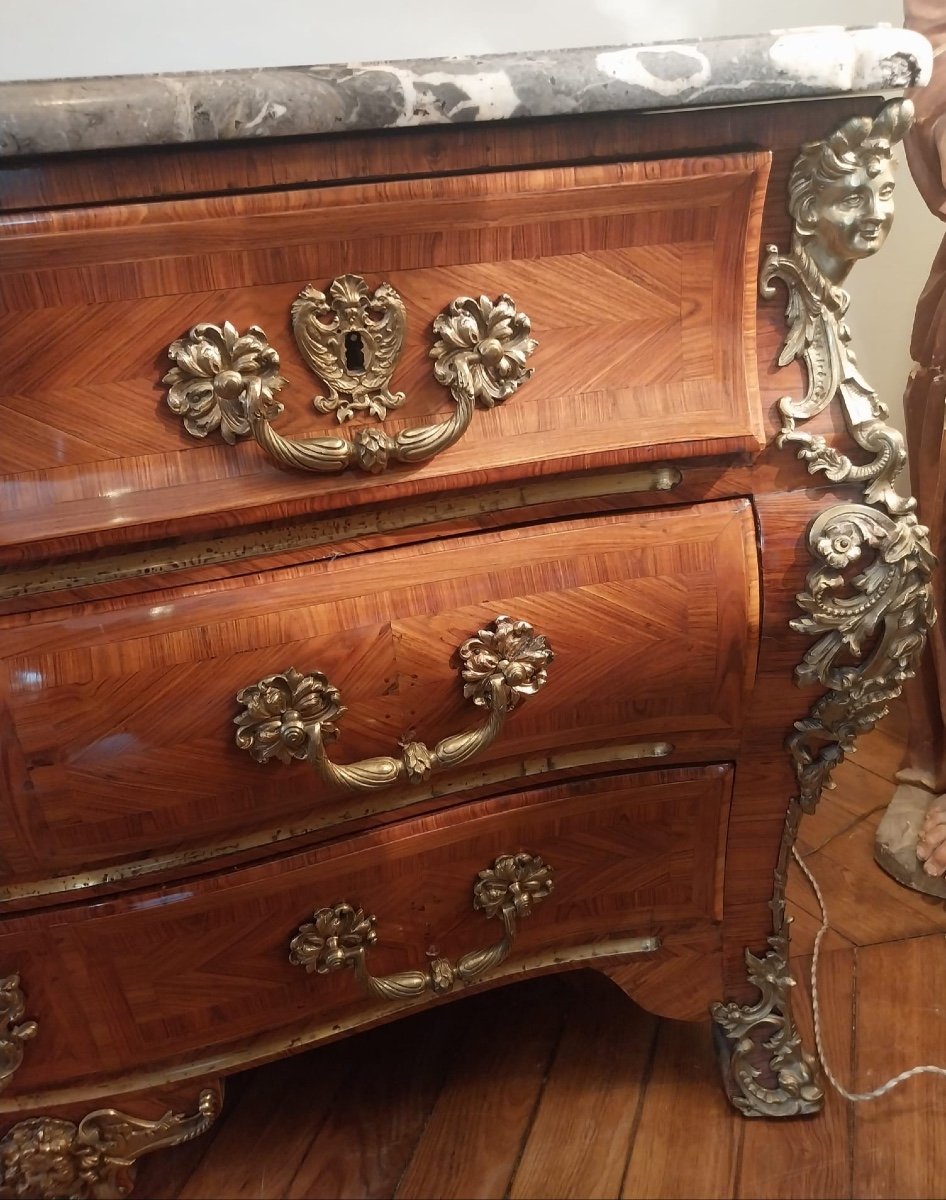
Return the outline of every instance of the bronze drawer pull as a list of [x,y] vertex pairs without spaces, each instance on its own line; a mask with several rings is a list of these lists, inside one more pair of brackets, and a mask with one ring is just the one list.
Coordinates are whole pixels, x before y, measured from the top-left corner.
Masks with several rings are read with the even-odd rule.
[[486,720],[474,729],[442,739],[431,751],[423,742],[404,742],[398,757],[381,756],[350,764],[333,763],[326,755],[324,741],[336,735],[335,721],[344,711],[338,690],[319,671],[305,676],[291,667],[281,674],[270,676],[238,693],[237,700],[245,709],[235,720],[237,745],[263,764],[273,758],[285,762],[306,758],[325,782],[357,791],[369,791],[403,782],[414,784],[425,782],[435,770],[459,766],[489,746],[502,731],[507,715],[522,699],[537,692],[547,681],[547,668],[554,656],[545,639],[527,622],[502,615],[459,646],[460,670],[466,699],[489,710]]
[[[162,381],[169,385],[166,402],[192,436],[202,438],[218,430],[228,444],[249,435],[280,465],[316,472],[337,473],[352,465],[372,473],[384,472],[390,462],[418,463],[429,459],[456,442],[468,428],[477,405],[488,409],[510,397],[533,373],[525,364],[538,343],[532,338],[530,320],[505,293],[494,302],[485,297],[456,297],[432,324],[437,339],[430,352],[437,381],[448,388],[457,408],[445,422],[405,429],[392,436],[376,427],[360,427],[351,439],[335,436],[288,440],[270,425],[284,407],[275,397],[287,381],[279,374],[280,356],[257,325],[240,334],[232,324],[200,323],[170,346],[167,353],[175,364]],[[403,393],[391,393],[388,384],[403,337],[404,308],[394,289],[382,284],[370,299],[364,280],[354,275],[334,280],[327,295],[309,286],[295,299],[292,312],[297,343],[309,366],[329,388],[329,396],[317,396],[313,402],[319,412],[334,411],[340,421],[362,411],[380,417],[403,401]]]
[[427,970],[413,970],[385,976],[372,976],[365,963],[366,949],[377,941],[376,918],[358,907],[344,902],[314,911],[312,922],[302,924],[290,944],[290,962],[304,967],[308,973],[324,974],[350,966],[369,994],[391,1001],[419,996],[428,991],[438,995],[452,991],[457,981],[467,984],[503,962],[511,952],[517,932],[517,920],[531,915],[531,909],[552,892],[552,868],[537,855],[518,853],[499,856],[490,868],[480,871],[473,889],[473,907],[489,918],[500,916],[504,931],[501,940],[485,948],[464,954],[453,963],[445,957],[434,957]]

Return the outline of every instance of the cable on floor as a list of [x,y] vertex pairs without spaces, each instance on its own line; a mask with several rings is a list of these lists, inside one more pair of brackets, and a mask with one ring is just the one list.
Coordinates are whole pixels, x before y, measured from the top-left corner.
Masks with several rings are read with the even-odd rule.
[[817,1054],[825,1074],[831,1084],[842,1097],[853,1102],[862,1102],[879,1098],[911,1078],[923,1074],[946,1076],[946,1067],[928,1064],[914,1067],[901,1073],[869,1092],[853,1093],[847,1090],[836,1077],[826,1059],[822,1039],[820,1009],[817,979],[821,942],[829,927],[828,917],[822,892],[813,874],[796,849],[792,848],[793,857],[810,885],[818,902],[821,914],[821,925],[815,938],[811,969],[811,987],[813,1019]]

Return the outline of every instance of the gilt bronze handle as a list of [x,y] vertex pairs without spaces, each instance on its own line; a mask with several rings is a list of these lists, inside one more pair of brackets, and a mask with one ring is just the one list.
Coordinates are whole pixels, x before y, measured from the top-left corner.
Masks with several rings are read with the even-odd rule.
[[[528,318],[505,293],[494,302],[485,297],[456,297],[432,323],[437,340],[430,351],[435,379],[449,390],[456,409],[445,422],[406,429],[392,435],[372,426],[359,428],[351,438],[334,436],[288,440],[271,426],[284,407],[275,395],[285,386],[278,354],[258,325],[240,334],[232,324],[198,324],[168,348],[174,366],[162,380],[170,386],[165,400],[190,435],[201,438],[218,431],[232,445],[239,437],[253,437],[271,459],[284,466],[320,473],[337,473],[352,465],[372,473],[384,472],[390,462],[420,463],[455,443],[469,427],[476,406],[490,408],[510,397],[533,373],[525,363],[536,347]],[[308,285],[292,304],[292,326],[303,358],[329,391],[312,399],[314,407],[343,421],[357,413],[368,413],[380,419],[404,401],[404,392],[392,392],[389,383],[404,339],[405,309],[395,290],[384,283],[370,296],[363,278],[349,275],[334,279],[326,294]]]
[[502,615],[458,647],[464,696],[476,706],[488,708],[486,720],[474,729],[446,737],[430,749],[422,741],[403,742],[399,755],[370,758],[351,764],[336,764],[326,756],[325,741],[336,736],[335,720],[344,712],[339,692],[322,673],[303,674],[293,668],[268,677],[238,692],[237,701],[245,708],[235,719],[237,745],[262,764],[274,758],[287,763],[295,759],[307,759],[324,781],[354,791],[370,791],[404,782],[414,784],[425,782],[434,771],[461,765],[489,746],[502,731],[507,714],[524,698],[537,692],[545,683],[553,654],[546,640],[527,622]]
[[351,966],[363,987],[373,996],[394,1001],[420,996],[427,992],[440,995],[451,991],[457,982],[469,983],[504,961],[511,951],[517,932],[519,919],[530,915],[533,907],[552,892],[552,868],[537,855],[518,853],[498,856],[492,866],[479,872],[473,888],[473,907],[489,918],[499,916],[503,925],[503,938],[487,947],[466,953],[453,962],[443,957],[435,957],[426,970],[412,970],[384,976],[372,976],[366,964],[366,950],[377,941],[376,918],[346,901],[314,911],[312,921],[301,925],[290,943],[290,962],[304,967],[308,973],[324,974]]

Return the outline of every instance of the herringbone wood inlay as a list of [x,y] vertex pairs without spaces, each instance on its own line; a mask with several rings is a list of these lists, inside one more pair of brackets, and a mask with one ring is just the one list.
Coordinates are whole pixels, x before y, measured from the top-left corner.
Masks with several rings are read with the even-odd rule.
[[[0,562],[68,572],[94,555],[156,554],[155,573],[9,601],[1,628],[14,642],[0,691],[0,751],[16,834],[1,865],[28,893],[10,892],[2,930],[45,1032],[0,1108],[79,1119],[98,1100],[149,1118],[193,1108],[200,1086],[241,1066],[317,1040],[374,1017],[344,975],[308,978],[285,960],[286,939],[323,899],[307,885],[362,883],[398,898],[370,955],[378,972],[481,946],[498,931],[470,909],[469,881],[509,836],[550,838],[573,900],[558,889],[522,928],[524,951],[562,933],[658,932],[659,953],[596,960],[598,968],[654,1014],[700,1021],[711,999],[751,1000],[742,954],[771,932],[772,871],[792,780],[784,731],[809,702],[791,684],[805,639],[787,629],[808,562],[802,531],[833,495],[810,487],[799,465],[774,446],[776,399],[804,388],[798,367],[776,368],[784,334],[783,299],[759,302],[754,281],[765,173],[772,167],[762,240],[786,244],[785,181],[798,146],[861,110],[857,98],[754,109],[568,121],[484,132],[475,128],[377,138],[306,140],[304,150],[258,145],[259,171],[230,146],[194,158],[147,151],[157,181],[135,156],[103,160],[108,184],[77,162],[32,164],[33,189],[57,207],[5,220],[2,332],[43,346],[15,345],[16,379],[0,403],[25,446],[0,446],[10,469],[0,521]],[[619,991],[580,991],[562,978],[543,1012],[541,980],[459,1004],[431,1005],[420,1035],[409,1018],[389,1040],[402,1049],[375,1072],[382,1036],[370,1032],[325,1048],[314,1074],[292,1067],[212,1145],[218,1173],[183,1184],[203,1149],[193,1144],[143,1178],[146,1193],[254,1195],[593,1194],[681,1194],[694,1155],[714,1173],[708,1194],[762,1194],[765,1171],[798,1172],[775,1132],[743,1133],[714,1088],[703,1115],[683,1111],[694,1039],[661,1060],[654,1016],[638,1021]],[[395,430],[446,407],[425,360],[424,322],[458,292],[509,289],[541,322],[534,380],[508,406],[477,414],[470,437],[440,461],[375,477],[303,478],[262,461],[255,445],[196,444],[167,415],[158,383],[166,341],[200,319],[264,322],[294,380],[284,430],[310,431],[310,380],[280,337],[295,288],[341,269],[389,277],[421,311],[400,369],[413,408],[391,418]],[[316,649],[351,707],[332,753],[341,760],[454,731],[465,714],[448,653],[507,601],[546,629],[558,653],[551,682],[508,723],[526,775],[513,783],[498,742],[483,765],[375,811],[366,797],[319,800],[260,768],[248,786],[225,709],[237,688],[289,664],[271,655]],[[326,518],[338,535],[268,555],[253,527]],[[68,882],[94,891],[32,895],[29,880],[95,862],[103,866]],[[222,533],[247,542],[242,559],[201,558],[199,541]],[[456,510],[455,498],[496,495],[524,488],[515,508]],[[447,1078],[471,1083],[460,1108],[463,1150],[454,1141]],[[638,496],[609,482],[638,462],[655,477]],[[384,525],[403,503],[430,509],[414,528]],[[0,206],[24,192],[24,178],[0,165]],[[844,1126],[829,1109],[824,1137],[841,1146]],[[88,437],[87,423],[115,408],[111,428]],[[280,1158],[245,1172],[272,1142]],[[693,1135],[709,1120],[712,1155]],[[821,1181],[850,1164],[840,1151]],[[616,801],[606,776],[628,780]],[[581,499],[555,489],[592,484]],[[572,699],[554,693],[556,667]],[[835,437],[828,412],[816,431]]]
[[[30,1055],[16,1076],[18,1092],[71,1081],[88,1083],[121,1071],[204,1062],[208,1074],[252,1034],[276,1049],[314,1037],[313,1026],[376,1021],[392,1007],[363,997],[352,973],[310,976],[289,962],[289,940],[314,909],[346,901],[378,915],[379,939],[369,953],[374,974],[421,968],[432,953],[456,956],[499,940],[499,923],[472,909],[472,890],[479,871],[490,866],[498,855],[522,850],[542,856],[554,869],[554,891],[522,926],[515,949],[525,955],[600,941],[602,928],[612,937],[662,935],[668,946],[652,955],[655,963],[674,952],[676,926],[713,939],[720,903],[716,852],[728,810],[731,768],[710,766],[621,775],[516,793],[444,812],[265,865],[205,878],[181,889],[166,888],[92,906],[71,906],[39,916],[9,917],[0,931],[0,960],[21,963],[30,980],[30,1003],[43,1012],[44,1046],[74,1041],[73,1067],[41,1050]],[[628,990],[633,990],[633,963],[622,966]],[[64,968],[71,969],[69,988],[59,986]]]
[[[301,287],[349,271],[388,281],[402,293],[409,314],[407,343],[394,380],[410,401],[385,424],[392,432],[449,411],[451,402],[432,378],[428,353],[431,321],[455,296],[510,293],[530,317],[540,345],[535,376],[511,404],[477,415],[463,442],[411,475],[435,491],[458,486],[469,472],[560,462],[580,452],[609,466],[619,445],[627,461],[663,443],[669,456],[684,453],[698,426],[718,450],[752,449],[760,442],[753,375],[745,370],[740,344],[750,298],[746,285],[767,164],[765,155],[746,154],[663,164],[659,176],[635,163],[352,187],[334,192],[330,206],[313,190],[220,200],[207,212],[203,201],[106,208],[30,218],[0,217],[6,251],[0,273],[0,339],[9,349],[0,406],[0,469],[17,522],[0,513],[0,545],[60,536],[135,525],[158,505],[165,519],[231,512],[312,493],[312,481],[272,468],[257,446],[194,442],[162,402],[165,347],[199,321],[261,325],[278,348],[291,383],[279,429],[288,436],[331,431],[332,417],[318,418],[309,402],[316,387],[288,332],[289,305]],[[392,497],[400,486],[396,473],[375,478],[354,475],[318,480],[318,492],[336,504]],[[685,287],[709,266],[726,278],[728,287],[702,297]],[[53,265],[38,270],[35,262],[55,242]],[[666,403],[654,403],[654,387],[666,393]],[[120,515],[108,500],[121,495]]]
[[481,714],[463,697],[455,661],[457,647],[500,612],[522,617],[548,638],[555,654],[549,685],[512,715],[501,738],[478,762],[490,764],[598,745],[606,763],[608,743],[653,740],[679,744],[676,761],[688,761],[688,738],[712,730],[714,758],[734,736],[751,675],[758,600],[750,511],[745,501],[727,501],[694,509],[603,517],[395,550],[232,583],[232,587],[173,597],[166,610],[152,597],[76,610],[67,622],[57,612],[4,633],[12,740],[6,748],[14,822],[0,828],[0,849],[11,866],[5,885],[189,849],[199,861],[204,848],[254,832],[262,836],[334,804],[336,825],[352,819],[351,806],[320,783],[305,763],[258,765],[233,744],[237,691],[288,666],[323,671],[340,689],[347,708],[333,755],[342,762],[394,751],[403,737],[434,741],[475,725]]

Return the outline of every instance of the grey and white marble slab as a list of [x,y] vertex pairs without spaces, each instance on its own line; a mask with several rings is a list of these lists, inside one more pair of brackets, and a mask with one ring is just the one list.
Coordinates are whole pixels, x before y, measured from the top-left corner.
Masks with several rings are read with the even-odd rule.
[[743,36],[656,44],[355,64],[2,83],[0,87],[0,156],[311,134],[599,112],[709,106],[902,88],[926,82],[932,64],[930,44],[917,33],[889,27],[853,28],[827,26]]

